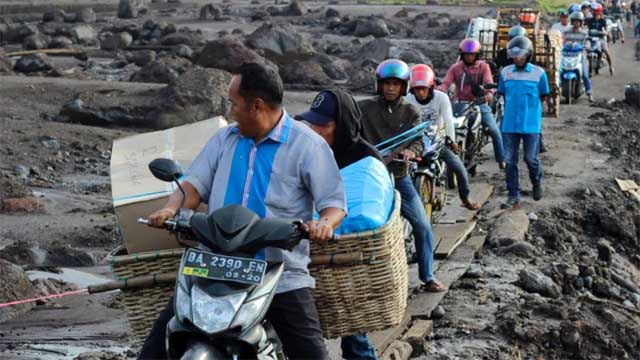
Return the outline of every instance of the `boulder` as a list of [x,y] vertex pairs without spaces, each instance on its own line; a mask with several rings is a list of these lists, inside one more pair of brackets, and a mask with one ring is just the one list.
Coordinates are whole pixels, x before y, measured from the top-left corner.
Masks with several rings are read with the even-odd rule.
[[141,10],[145,7],[145,0],[120,0],[119,3],[117,16],[119,18],[126,19],[137,18]]
[[200,8],[200,12],[199,19],[202,20],[206,20],[207,18],[211,18],[215,20],[220,20],[223,16],[223,12],[220,6],[212,4],[208,4]]
[[280,74],[284,83],[294,84],[315,85],[332,85],[332,80],[325,72],[322,66],[316,62],[308,60],[309,61],[298,62],[294,62],[281,66],[280,70]]
[[4,75],[13,73],[13,66],[10,58],[6,56],[6,54],[2,48],[0,48],[0,74]]
[[429,64],[430,60],[420,51],[414,48],[410,48],[406,49],[395,47],[390,47],[388,58],[396,58],[401,60],[409,64]]
[[256,49],[261,49],[270,54],[281,56],[287,54],[307,54],[312,53],[313,49],[310,43],[289,24],[265,24],[249,35],[246,42],[249,47]]
[[83,250],[77,249],[67,245],[58,245],[56,244],[47,249],[47,257],[46,255],[45,265],[49,266],[72,267],[92,266],[96,264],[96,259],[92,254]]
[[167,128],[199,121],[220,115],[225,115],[229,107],[228,100],[228,86],[231,79],[231,74],[222,70],[197,67],[192,67],[161,91],[158,101],[157,111],[148,118],[153,119],[155,128]]
[[341,16],[341,15],[338,10],[337,10],[333,8],[329,8],[325,13],[325,17],[328,18],[338,17],[339,19]]
[[522,210],[517,210],[513,211],[508,211],[502,214],[495,222],[488,239],[490,244],[497,246],[505,246],[525,240],[525,236],[529,227],[529,220],[527,214]]
[[519,273],[519,278],[516,284],[528,292],[537,293],[546,297],[555,298],[559,298],[561,294],[561,289],[551,278],[539,272],[534,270],[522,269]]
[[11,43],[22,43],[26,37],[40,33],[38,29],[35,25],[29,24],[9,24],[7,27],[4,41]]
[[202,43],[203,40],[201,36],[195,33],[179,32],[166,35],[161,38],[161,45],[178,45],[182,44],[190,46],[197,46]]
[[97,19],[96,15],[93,9],[91,8],[82,8],[76,15],[76,22],[85,23],[95,23]]
[[269,20],[271,16],[270,13],[264,10],[257,9],[252,13],[250,17],[251,21],[264,21]]
[[86,45],[93,45],[97,44],[98,40],[97,39],[97,35],[95,29],[90,25],[77,25],[72,28],[70,32],[71,32],[71,36],[74,40],[75,43]]
[[69,38],[65,36],[54,36],[49,44],[50,49],[51,48],[68,48],[72,46],[73,45],[73,41]]
[[370,92],[374,90],[375,86],[375,67],[369,66],[365,66],[358,68],[353,72],[352,72],[348,82],[347,82],[353,91],[365,91]]
[[163,83],[167,84],[178,79],[179,76],[192,66],[191,62],[189,60],[175,56],[166,56],[168,57],[163,57],[153,62],[149,63],[137,72],[132,75],[130,81],[134,82],[157,83]]
[[242,64],[252,62],[273,65],[256,52],[246,47],[240,41],[229,39],[221,39],[208,42],[202,50],[195,56],[194,63],[201,66],[211,68],[215,68],[231,72],[237,71]]
[[138,66],[142,67],[156,60],[157,55],[155,51],[151,50],[142,50],[138,51],[135,51],[127,54],[126,57],[127,61],[132,62]]
[[174,54],[180,57],[182,57],[188,59],[192,59],[194,52],[195,51],[188,46],[183,44],[180,44],[174,48]]
[[133,42],[133,37],[129,33],[125,32],[120,32],[122,33],[112,34],[107,36],[100,41],[100,46],[102,50],[113,51],[126,48]]
[[294,0],[283,10],[282,15],[285,16],[300,16],[305,15],[308,11],[306,7],[301,0]]
[[[22,268],[5,260],[0,259],[0,284],[0,303],[32,298],[34,294],[31,282]],[[0,308],[0,323],[8,320],[19,314],[23,313],[32,308],[33,303],[27,303],[18,305]]]
[[44,13],[43,16],[42,21],[45,22],[63,22],[65,19],[65,12],[62,10],[57,9],[55,10],[49,11]]
[[357,24],[355,31],[355,36],[360,37],[365,37],[371,35],[377,38],[386,37],[390,35],[389,30],[384,20],[379,18],[373,18],[366,21],[362,21]]
[[373,59],[377,62],[381,62],[389,57],[390,51],[393,46],[391,40],[379,38],[369,42],[363,45],[360,50],[355,53],[353,58],[354,62],[358,60],[367,59]]
[[47,55],[38,53],[38,54],[26,55],[17,60],[14,69],[17,72],[28,73],[48,71],[53,69],[51,62]]
[[49,36],[42,34],[35,34],[29,36],[24,39],[23,44],[23,48],[26,50],[33,50],[44,49],[48,48],[51,39]]

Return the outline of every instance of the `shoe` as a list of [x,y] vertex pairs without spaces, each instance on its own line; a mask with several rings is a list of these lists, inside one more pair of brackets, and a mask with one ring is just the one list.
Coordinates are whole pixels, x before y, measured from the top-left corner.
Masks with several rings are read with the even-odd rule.
[[593,94],[588,94],[588,100],[591,104],[592,103],[595,101],[592,95]]
[[542,197],[542,191],[541,184],[534,184],[533,187],[533,198],[535,201],[539,201]]
[[609,68],[610,72],[610,76],[611,74],[613,77],[614,73],[614,69],[613,66],[610,66]]
[[468,199],[461,199],[461,206],[469,210],[473,210],[472,211],[480,209],[480,205],[476,203],[472,202]]
[[499,169],[501,170],[505,170],[506,168],[506,163],[504,162],[499,162]]
[[506,203],[501,204],[500,208],[503,209],[507,210],[511,209],[512,210],[519,209],[520,207],[519,199],[517,198],[509,198]]

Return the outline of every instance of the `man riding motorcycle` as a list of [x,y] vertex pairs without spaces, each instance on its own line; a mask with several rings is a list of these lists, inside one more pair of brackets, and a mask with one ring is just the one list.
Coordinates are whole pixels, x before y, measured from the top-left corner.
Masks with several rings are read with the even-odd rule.
[[[324,140],[305,125],[292,120],[282,106],[283,92],[282,81],[275,70],[255,63],[241,65],[238,73],[232,77],[229,89],[232,116],[236,123],[216,133],[189,167],[182,185],[186,193],[183,207],[194,210],[203,202],[207,203],[209,213],[228,205],[235,204],[249,208],[262,218],[269,217],[299,218],[306,222],[304,226],[310,241],[325,242],[331,239],[334,230],[345,216],[346,202],[343,184],[330,148]],[[282,341],[284,353],[291,359],[329,359],[311,289],[315,283],[308,270],[309,256],[309,243],[304,241],[290,251],[268,247],[257,256],[273,262],[284,262],[285,269],[266,317]],[[166,358],[165,339],[166,325],[173,315],[172,301],[156,322],[139,355],[140,360]],[[166,220],[174,217],[183,200],[182,192],[175,192],[164,207],[148,217],[149,226],[162,227]],[[312,221],[314,208],[320,213],[319,221]]]
[[[583,29],[584,15],[580,12],[574,12],[570,17],[572,28],[564,33],[564,43],[571,42],[578,42],[586,46],[586,42],[588,39],[588,33]],[[590,102],[594,101],[592,93],[592,84],[589,75],[589,71],[586,56],[583,56],[582,65],[582,78],[585,90],[586,93]]]
[[460,158],[456,155],[460,150],[455,142],[456,137],[450,100],[446,94],[438,90],[434,90],[435,84],[435,74],[429,66],[422,64],[412,66],[410,81],[410,94],[405,97],[407,101],[417,106],[421,110],[423,122],[428,121],[435,121],[439,132],[444,132],[449,139],[449,145],[445,147],[441,155],[442,160],[446,163],[448,169],[453,171],[457,179],[459,195],[463,206],[471,210],[475,210],[479,209],[479,205],[470,201],[469,196],[470,192],[468,176],[466,169]]
[[[363,135],[367,141],[373,144],[378,144],[411,129],[421,123],[422,119],[419,109],[404,100],[407,91],[410,74],[410,69],[403,61],[392,59],[381,62],[376,70],[376,90],[378,95],[374,98],[363,100],[358,103],[362,112]],[[430,221],[427,217],[424,205],[411,179],[408,175],[408,163],[396,168],[392,162],[389,167],[395,178],[396,189],[400,192],[402,200],[401,213],[403,217],[409,221],[413,229],[419,268],[419,278],[424,284],[425,290],[431,292],[440,292],[446,289],[437,281],[433,273],[433,267],[434,237]],[[415,158],[424,151],[424,145],[422,139],[415,139],[402,152],[403,158],[409,160]]]
[[[493,83],[493,79],[490,67],[487,63],[479,59],[481,47],[480,43],[476,40],[472,39],[464,39],[459,46],[459,51],[461,60],[450,67],[442,83],[438,88],[441,91],[447,93],[451,85],[455,84],[456,88],[453,99],[463,101],[475,101],[478,87],[486,84]],[[490,104],[492,103],[494,90],[486,89],[484,97],[485,102],[479,105],[481,116],[481,122],[487,129],[492,139],[495,159],[501,169],[505,168],[502,137],[495,121]]]
[[564,11],[560,13],[560,21],[552,25],[553,26],[549,29],[552,31],[557,31],[563,34],[571,28],[571,25],[569,21],[569,15],[568,13]]
[[604,33],[603,41],[601,43],[602,50],[604,54],[609,65],[610,74],[613,75],[614,71],[613,67],[612,58],[608,49],[606,38],[609,34],[608,33],[606,20],[603,15],[603,8],[601,4],[596,4],[592,10],[593,18],[586,20],[586,24],[589,30],[595,30],[600,31]]

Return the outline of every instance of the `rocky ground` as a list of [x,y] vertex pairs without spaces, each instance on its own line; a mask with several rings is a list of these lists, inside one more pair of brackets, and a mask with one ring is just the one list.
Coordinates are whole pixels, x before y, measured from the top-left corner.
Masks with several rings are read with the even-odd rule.
[[[109,164],[112,141],[121,137],[205,119],[226,112],[226,86],[230,72],[245,60],[259,61],[277,67],[287,86],[286,107],[292,114],[305,110],[317,90],[332,85],[346,86],[360,96],[370,94],[374,67],[386,57],[399,57],[408,62],[431,62],[441,75],[455,59],[457,41],[463,37],[467,18],[471,16],[494,14],[493,8],[473,6],[373,6],[340,1],[281,4],[264,1],[152,1],[144,7],[134,0],[119,8],[115,2],[81,1],[31,2],[28,6],[13,0],[0,0],[0,225],[0,295],[0,302],[64,292],[84,287],[89,279],[71,272],[73,267],[98,276],[110,276],[104,255],[122,243],[111,204]],[[503,176],[487,158],[477,178],[494,183],[497,190],[481,214],[481,227],[489,233],[489,242],[464,279],[457,283],[442,304],[444,316],[437,320],[427,358],[553,358],[639,358],[640,285],[638,239],[640,229],[639,204],[616,188],[614,177],[639,181],[637,109],[623,104],[624,84],[640,80],[634,52],[637,47],[629,43],[615,46],[617,76],[601,75],[595,79],[597,106],[582,103],[562,109],[562,117],[545,122],[545,137],[550,151],[542,157],[545,168],[545,199],[540,202],[524,201],[524,211],[504,214],[498,207],[505,194]],[[30,359],[55,358],[120,359],[136,355],[128,349],[126,318],[113,294],[81,296],[0,309],[0,357]],[[24,55],[13,52],[43,48],[76,49],[74,54]],[[111,351],[80,355],[83,351],[104,349]],[[64,313],[64,321],[50,325]]]

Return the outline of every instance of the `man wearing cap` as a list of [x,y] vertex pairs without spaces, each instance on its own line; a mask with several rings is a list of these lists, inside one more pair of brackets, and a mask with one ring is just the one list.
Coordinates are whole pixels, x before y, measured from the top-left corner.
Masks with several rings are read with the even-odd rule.
[[[297,116],[296,119],[304,121],[330,145],[339,168],[345,167],[366,157],[371,156],[382,161],[382,157],[376,149],[361,137],[361,118],[362,114],[354,98],[346,91],[339,89],[323,90],[316,96],[309,110]],[[375,349],[370,342],[366,332],[343,337],[341,344],[343,359],[377,360]]]
[[569,22],[569,15],[565,12],[564,11],[560,13],[560,21],[552,25],[553,26],[549,29],[552,31],[557,31],[561,33],[562,34],[567,31],[571,29],[572,26]]

